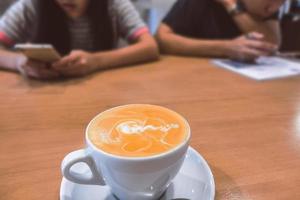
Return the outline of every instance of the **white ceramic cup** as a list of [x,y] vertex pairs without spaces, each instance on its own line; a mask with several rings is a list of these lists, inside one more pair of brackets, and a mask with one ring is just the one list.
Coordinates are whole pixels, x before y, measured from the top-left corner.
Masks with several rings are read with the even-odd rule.
[[[70,181],[81,184],[109,186],[113,194],[121,200],[149,200],[158,199],[165,192],[169,185],[180,169],[183,163],[189,144],[191,134],[188,122],[182,117],[186,124],[187,138],[181,144],[167,152],[147,157],[135,157],[137,158],[119,156],[107,153],[94,146],[88,137],[88,132],[90,124],[98,117],[96,116],[89,124],[86,130],[85,139],[88,148],[75,151],[68,154],[63,160],[61,168],[63,176]],[[86,176],[83,174],[75,173],[71,170],[71,167],[80,162],[87,164],[92,172],[92,176]]]

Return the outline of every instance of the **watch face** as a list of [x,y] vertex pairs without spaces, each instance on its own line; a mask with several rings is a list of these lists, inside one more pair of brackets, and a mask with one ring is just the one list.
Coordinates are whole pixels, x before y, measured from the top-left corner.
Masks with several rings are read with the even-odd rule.
[[229,14],[234,15],[232,16],[245,12],[245,10],[243,4],[237,3],[230,8],[232,9],[229,9]]

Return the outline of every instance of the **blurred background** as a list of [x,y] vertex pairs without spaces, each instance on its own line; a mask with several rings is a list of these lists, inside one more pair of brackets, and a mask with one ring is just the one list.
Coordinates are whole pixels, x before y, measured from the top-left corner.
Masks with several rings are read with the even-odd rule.
[[281,22],[283,40],[281,50],[284,51],[300,51],[300,0],[289,0],[291,1],[287,1],[286,5],[284,6],[283,11]]
[[[281,15],[281,23],[283,40],[282,43],[281,51],[300,51],[300,0],[287,0],[284,6],[282,7],[280,17]],[[166,14],[172,6],[177,0],[132,0],[137,9],[150,28],[151,32],[154,34],[157,28],[157,27],[161,20]],[[7,8],[17,0],[0,0],[0,17],[4,13]]]
[[0,3],[0,15],[2,15],[9,6],[17,0],[1,0]]

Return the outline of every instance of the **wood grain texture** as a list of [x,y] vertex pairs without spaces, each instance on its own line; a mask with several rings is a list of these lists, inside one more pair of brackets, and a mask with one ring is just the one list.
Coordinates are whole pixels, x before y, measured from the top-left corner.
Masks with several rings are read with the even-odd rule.
[[300,199],[300,77],[264,82],[258,82],[248,79],[211,65],[208,60],[203,59],[172,57],[163,57],[159,62],[101,72],[85,78],[79,79],[55,82],[43,82],[27,80],[16,74],[4,72],[0,72],[0,200],[55,200],[59,199],[59,190],[61,179],[60,166],[62,158],[69,152],[84,147],[84,130],[88,122],[98,113],[114,106],[131,103],[145,103],[156,104],[168,107],[184,115],[190,123],[192,128],[192,136],[191,145],[202,154],[211,166],[215,179],[217,191],[216,200],[238,200]]

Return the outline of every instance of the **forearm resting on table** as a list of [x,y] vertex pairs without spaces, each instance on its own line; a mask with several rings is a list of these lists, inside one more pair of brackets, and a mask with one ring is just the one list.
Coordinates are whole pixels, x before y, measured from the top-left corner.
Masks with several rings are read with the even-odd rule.
[[281,42],[281,36],[280,31],[279,22],[275,20],[267,20],[267,21],[256,19],[247,13],[241,13],[239,14],[234,16],[234,20],[237,24],[243,33],[258,32],[264,35],[264,39],[267,41],[277,45],[280,46]]
[[1,49],[0,50],[0,68],[5,70],[16,71],[17,71],[17,67],[23,62],[26,60],[26,57],[23,55],[19,53],[12,52],[3,48]]
[[157,34],[156,37],[159,43],[162,53],[172,54],[186,56],[201,56],[220,57],[224,57],[226,56],[225,47],[227,43],[225,40],[205,40],[188,38],[183,36],[178,35],[171,30],[170,29],[170,28],[165,25],[161,25]]
[[158,47],[157,47],[156,43],[153,38],[149,35],[142,35],[135,44],[130,45],[130,46],[115,50],[104,52],[95,53],[96,62],[99,63],[101,68],[110,68],[122,66],[135,64],[144,62],[157,60],[159,57]]

